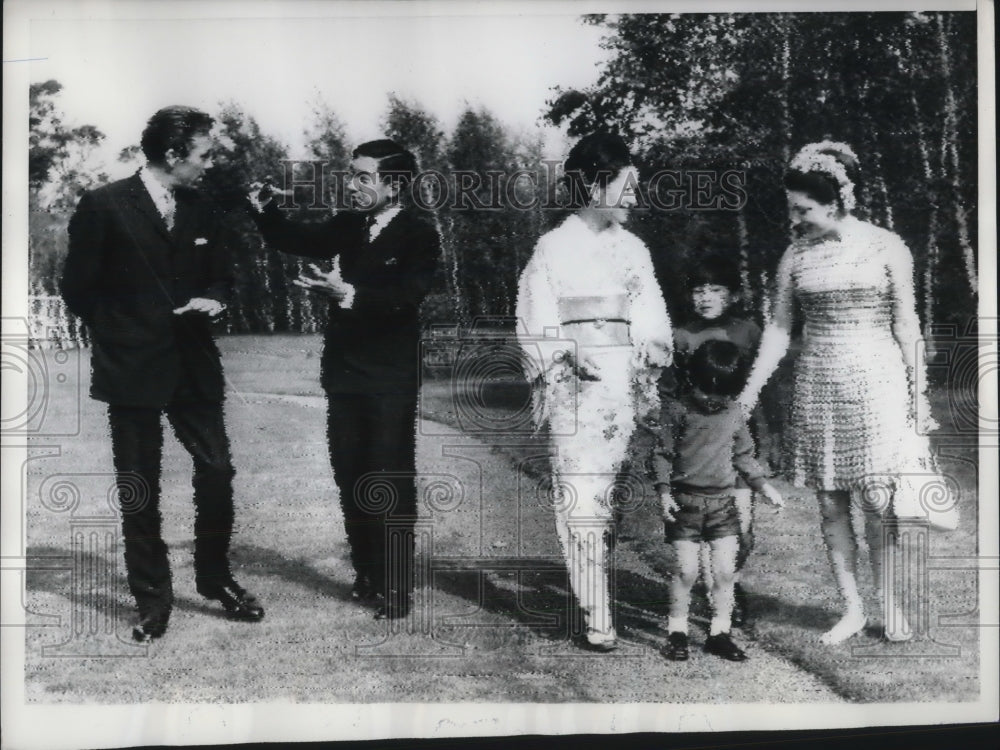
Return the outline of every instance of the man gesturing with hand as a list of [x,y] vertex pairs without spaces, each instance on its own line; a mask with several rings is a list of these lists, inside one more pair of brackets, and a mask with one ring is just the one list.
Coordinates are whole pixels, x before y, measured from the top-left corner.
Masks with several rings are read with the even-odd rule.
[[346,190],[351,206],[322,222],[301,223],[284,216],[273,200],[273,193],[256,184],[248,197],[258,226],[269,248],[333,263],[329,273],[312,264],[294,283],[331,301],[321,364],[321,380],[328,402],[327,431],[331,461],[341,505],[354,575],[352,598],[374,604],[376,619],[400,619],[409,615],[413,585],[414,524],[417,515],[415,446],[420,328],[419,309],[432,284],[440,253],[440,239],[432,216],[405,199],[418,166],[412,153],[390,139],[365,142],[354,150]]

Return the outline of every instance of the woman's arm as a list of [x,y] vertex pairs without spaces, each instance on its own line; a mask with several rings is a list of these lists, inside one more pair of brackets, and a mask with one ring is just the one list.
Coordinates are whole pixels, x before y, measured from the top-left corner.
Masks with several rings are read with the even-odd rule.
[[648,249],[636,238],[634,251],[627,260],[626,285],[630,300],[631,333],[634,345],[642,358],[642,366],[665,367],[672,363],[673,334],[672,326],[660,286],[657,280]]
[[916,313],[916,303],[913,280],[913,263],[910,251],[898,236],[892,234],[884,251],[886,272],[889,279],[892,310],[892,333],[900,349],[906,371],[909,387],[911,417],[916,421],[918,413],[921,418],[923,431],[936,429],[939,425],[931,418],[925,390],[926,380],[921,354],[923,350],[919,319]]
[[[558,311],[557,293],[550,280],[545,251],[545,236],[537,244],[533,253],[519,279],[516,311],[517,339],[523,350],[531,370],[529,377],[532,381],[539,376],[547,376],[554,366],[563,361],[565,342],[560,340],[559,328],[561,324]],[[546,341],[546,331],[552,334],[552,342]]]
[[745,414],[749,415],[757,401],[762,389],[786,353],[790,342],[790,335],[793,319],[793,283],[791,268],[794,249],[790,246],[784,254],[777,268],[775,293],[772,306],[772,317],[765,327],[761,337],[759,349],[745,387],[738,400]]

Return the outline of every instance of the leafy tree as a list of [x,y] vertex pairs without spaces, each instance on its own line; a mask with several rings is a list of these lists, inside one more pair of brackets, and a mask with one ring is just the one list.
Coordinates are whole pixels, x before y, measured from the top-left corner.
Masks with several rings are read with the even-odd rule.
[[[388,97],[388,106],[382,121],[382,128],[386,137],[394,140],[414,153],[423,177],[411,188],[418,192],[424,206],[436,206],[441,183],[435,175],[446,176],[448,169],[445,153],[446,136],[437,118],[425,110],[418,102],[404,99],[391,92]],[[458,262],[453,235],[453,226],[446,212],[434,211],[434,220],[442,237],[442,261],[437,270],[432,287],[422,306],[421,317],[426,324],[450,324],[456,321],[462,306],[461,284],[458,275]]]
[[107,175],[93,166],[92,159],[94,150],[106,137],[97,127],[88,124],[71,127],[64,122],[64,116],[57,106],[56,99],[63,86],[54,80],[29,85],[29,189],[37,192],[45,207],[61,210],[72,208],[82,191],[107,180]]
[[[351,151],[347,144],[346,130],[342,121],[328,105],[318,100],[313,106],[313,120],[309,128],[304,131],[307,150],[311,159],[326,162],[329,178],[323,182],[326,186],[325,202],[332,206],[338,206],[340,181],[332,176],[337,173],[343,174],[349,162]],[[305,181],[313,179],[316,175],[317,166],[313,164],[300,164],[295,178]],[[296,202],[308,205],[312,200],[312,195],[301,191],[313,189],[309,186],[304,186],[297,189]],[[315,212],[317,219],[327,218],[328,211],[323,208]]]
[[291,282],[298,274],[301,264],[298,259],[265,250],[260,236],[245,209],[245,198],[249,185],[274,175],[287,155],[287,148],[275,139],[262,133],[258,123],[235,102],[220,104],[220,109],[215,115],[219,140],[223,147],[217,151],[212,168],[206,172],[203,182],[204,189],[227,211],[227,219],[240,237],[236,269],[237,287],[228,318],[230,330],[238,332],[265,332],[309,329],[310,313],[303,312],[303,299]]
[[[450,195],[446,212],[451,228],[461,289],[460,323],[467,323],[474,316],[512,316],[515,308],[518,275],[536,239],[540,223],[539,204],[528,208],[537,190],[545,190],[540,161],[540,142],[511,137],[499,120],[487,110],[467,108],[462,114],[447,146],[446,153],[452,172],[449,184]],[[519,171],[527,172],[520,192],[511,181]],[[533,195],[522,195],[526,188]]]
[[[914,251],[924,323],[960,321],[975,313],[976,88],[975,13],[846,13],[590,16],[584,20],[608,30],[602,44],[611,54],[595,85],[584,91],[555,90],[545,116],[574,135],[601,128],[618,130],[633,142],[647,174],[666,168],[722,171],[736,167],[744,174],[747,201],[736,210],[652,212],[637,217],[637,227],[647,229],[661,268],[670,268],[698,250],[699,226],[716,235],[714,241],[737,247],[749,297],[759,311],[767,310],[766,284],[787,241],[781,175],[792,153],[804,143],[829,138],[850,143],[859,155],[864,182],[859,187],[859,210],[874,221],[900,233]],[[939,299],[970,302],[942,308]]]
[[95,164],[94,151],[106,137],[99,129],[89,124],[74,126],[67,125],[56,101],[63,86],[57,81],[50,80],[29,85],[29,132],[28,165],[29,211],[29,276],[32,293],[56,295],[58,279],[67,250],[66,228],[69,216],[82,192],[107,181],[107,175]]

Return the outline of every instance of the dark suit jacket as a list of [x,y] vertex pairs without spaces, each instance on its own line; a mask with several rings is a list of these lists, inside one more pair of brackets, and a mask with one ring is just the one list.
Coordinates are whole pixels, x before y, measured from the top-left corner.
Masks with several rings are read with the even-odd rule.
[[370,243],[365,215],[357,212],[341,212],[324,222],[310,224],[291,222],[271,203],[255,220],[269,246],[284,252],[319,259],[331,259],[339,255],[342,277],[357,290],[351,309],[343,309],[335,303],[331,303],[321,368],[321,383],[329,393],[415,393],[418,386],[420,325],[419,308],[431,285],[440,254],[440,236],[430,216],[414,208],[405,208],[386,225]]
[[232,288],[234,234],[225,226],[219,207],[195,190],[177,190],[174,226],[169,232],[138,174],[84,194],[69,224],[69,249],[61,286],[66,305],[88,325],[93,343],[91,397],[117,405],[163,407],[178,394],[178,385],[186,398],[221,402],[225,393],[221,363],[206,314],[174,315],[172,311],[194,297],[211,298],[227,304]]

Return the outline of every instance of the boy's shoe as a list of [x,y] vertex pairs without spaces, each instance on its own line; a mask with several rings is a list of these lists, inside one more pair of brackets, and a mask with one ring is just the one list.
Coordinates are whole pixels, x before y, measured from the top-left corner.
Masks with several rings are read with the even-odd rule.
[[686,633],[676,632],[671,632],[668,637],[668,643],[661,649],[661,653],[669,660],[674,661],[686,661],[689,657],[688,637]]
[[745,661],[747,658],[746,654],[733,642],[729,633],[721,633],[707,637],[704,648],[707,653],[711,653],[727,660],[736,662]]

